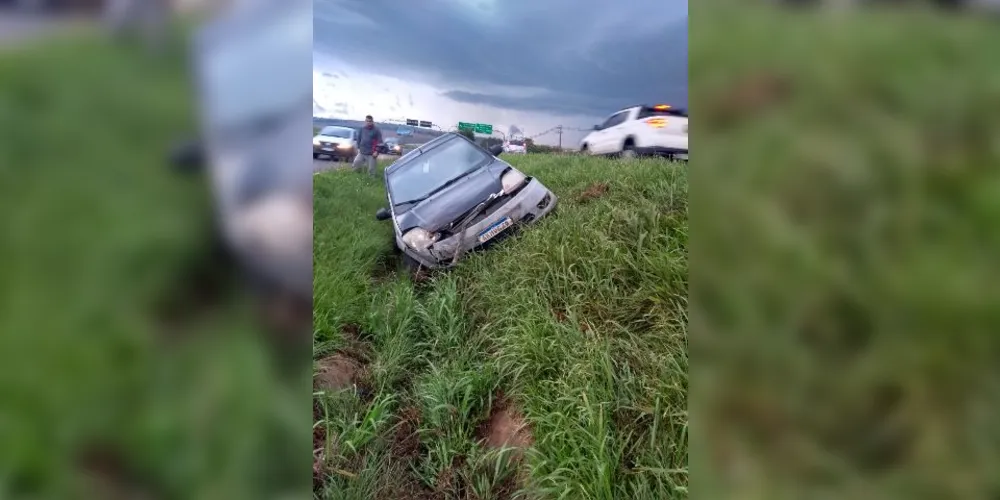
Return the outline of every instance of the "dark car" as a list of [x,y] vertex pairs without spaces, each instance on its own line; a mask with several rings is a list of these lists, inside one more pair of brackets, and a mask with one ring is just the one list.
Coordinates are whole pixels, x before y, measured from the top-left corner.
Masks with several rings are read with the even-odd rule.
[[380,154],[393,155],[402,155],[402,147],[396,138],[390,138],[379,144],[377,148]]
[[410,267],[440,268],[453,266],[462,254],[494,243],[513,233],[518,227],[536,221],[551,212],[557,204],[557,197],[538,180],[527,176],[498,157],[502,152],[502,145],[497,145],[488,150],[459,134],[447,133],[405,154],[385,170],[384,178],[389,206],[375,213],[378,220],[392,220],[397,245]]

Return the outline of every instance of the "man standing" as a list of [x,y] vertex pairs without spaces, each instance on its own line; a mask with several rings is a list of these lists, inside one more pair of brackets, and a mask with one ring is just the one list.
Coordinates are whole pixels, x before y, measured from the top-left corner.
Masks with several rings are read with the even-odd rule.
[[366,163],[368,175],[376,176],[376,161],[378,154],[378,146],[382,140],[382,135],[380,129],[375,126],[373,119],[371,115],[365,116],[365,125],[361,128],[358,144],[359,151],[354,160],[352,168],[356,171],[360,169]]

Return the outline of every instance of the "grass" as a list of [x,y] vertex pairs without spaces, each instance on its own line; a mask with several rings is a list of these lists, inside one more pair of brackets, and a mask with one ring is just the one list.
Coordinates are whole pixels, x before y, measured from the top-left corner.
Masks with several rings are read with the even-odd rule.
[[[658,499],[687,497],[687,305],[687,179],[685,167],[654,159],[629,163],[595,158],[526,155],[509,158],[514,165],[544,182],[562,198],[557,211],[517,237],[492,250],[465,258],[453,272],[415,278],[398,271],[389,226],[372,217],[385,200],[380,181],[349,172],[328,172],[315,176],[314,297],[315,358],[320,372],[331,358],[356,360],[355,390],[318,389],[315,409],[319,497],[331,499],[446,498],[489,498]],[[527,450],[486,445],[504,417],[528,425],[517,437]]]
[[[305,480],[308,418],[276,375],[267,352],[249,333],[256,332],[248,308],[210,257],[211,209],[204,182],[174,174],[163,159],[173,141],[194,132],[194,108],[179,47],[164,58],[151,60],[136,50],[114,46],[86,30],[0,52],[0,206],[4,231],[0,241],[0,439],[0,498],[105,498],[116,495],[164,498],[203,498],[225,492],[233,498],[268,498]],[[199,279],[219,285],[209,297],[187,299],[204,291],[191,283]],[[211,307],[197,307],[210,299]]]
[[691,267],[692,381],[691,415],[698,433],[692,437],[692,489],[707,497],[745,499],[854,498],[988,498],[1000,492],[1000,427],[994,417],[1000,409],[997,265],[1000,186],[1000,67],[995,63],[1000,37],[995,18],[911,9],[860,9],[823,14],[805,9],[796,13],[745,2],[693,3],[690,82],[699,154],[692,164],[692,224],[697,230]]

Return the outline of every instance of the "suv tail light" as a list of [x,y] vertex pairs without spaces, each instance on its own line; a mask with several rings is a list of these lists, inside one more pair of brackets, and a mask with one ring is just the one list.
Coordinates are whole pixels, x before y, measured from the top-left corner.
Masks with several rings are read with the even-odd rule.
[[661,117],[653,117],[645,120],[645,123],[654,128],[662,128],[666,126],[666,119]]

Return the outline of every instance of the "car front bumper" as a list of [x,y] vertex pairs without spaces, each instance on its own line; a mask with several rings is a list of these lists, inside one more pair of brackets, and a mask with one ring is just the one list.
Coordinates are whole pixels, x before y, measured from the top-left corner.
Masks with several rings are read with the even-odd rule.
[[357,153],[356,148],[339,148],[335,146],[327,147],[313,144],[313,155],[324,155],[333,158],[345,158],[349,159],[354,157]]
[[[558,198],[538,180],[532,179],[529,183],[501,206],[483,219],[462,231],[438,241],[427,250],[422,252],[407,246],[399,235],[396,236],[396,243],[404,252],[423,266],[429,268],[451,267],[456,250],[460,250],[462,254],[490,246],[503,240],[516,232],[519,227],[533,222],[549,214],[557,206]],[[509,216],[514,224],[484,243],[479,242],[479,235],[500,221]]]

